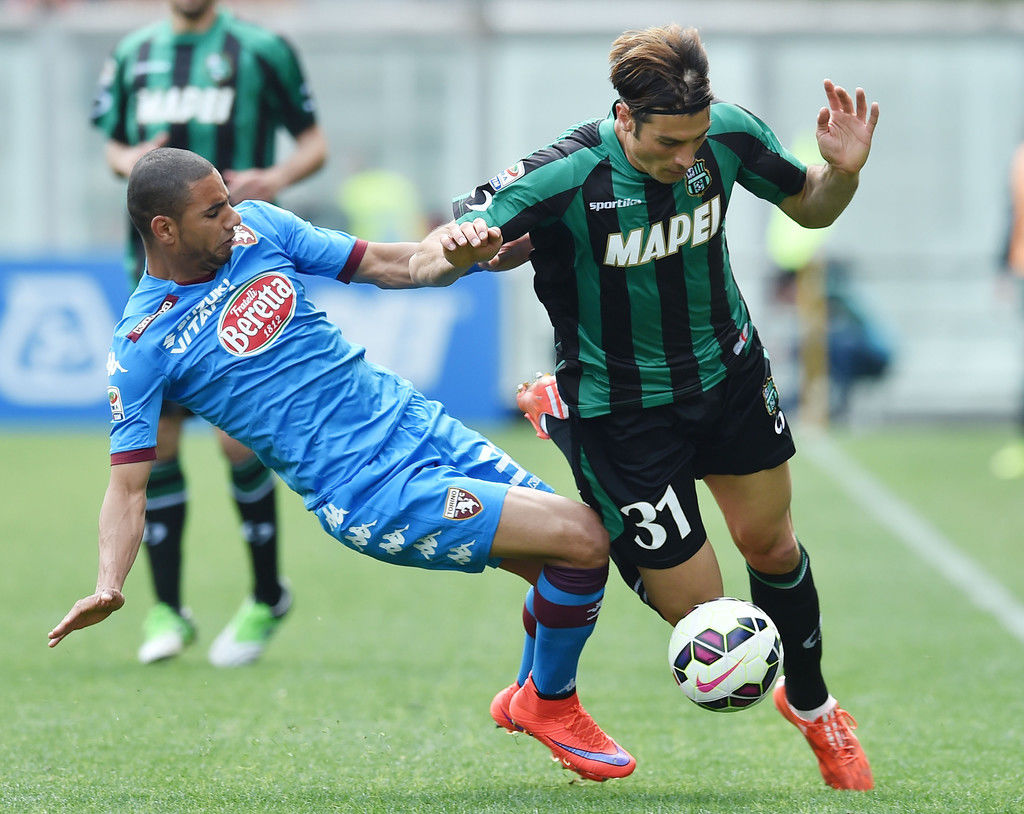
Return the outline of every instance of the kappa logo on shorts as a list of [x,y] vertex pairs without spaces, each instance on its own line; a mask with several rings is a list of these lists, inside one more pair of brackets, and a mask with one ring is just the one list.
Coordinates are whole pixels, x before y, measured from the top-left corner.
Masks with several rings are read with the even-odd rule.
[[455,520],[464,520],[476,516],[483,510],[483,506],[476,496],[465,490],[455,487],[449,487],[447,494],[443,515],[446,519]]

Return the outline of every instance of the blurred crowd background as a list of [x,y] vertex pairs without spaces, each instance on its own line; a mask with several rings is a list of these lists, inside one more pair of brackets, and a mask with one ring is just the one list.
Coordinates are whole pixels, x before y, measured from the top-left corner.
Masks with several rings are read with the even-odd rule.
[[[284,34],[299,48],[332,150],[327,168],[284,194],[281,203],[322,225],[345,228],[371,239],[418,238],[430,224],[449,218],[451,197],[484,181],[579,120],[605,116],[614,100],[605,64],[610,43],[622,30],[675,21],[700,28],[710,57],[715,94],[753,110],[794,148],[811,137],[825,77],[849,88],[861,86],[882,108],[873,151],[854,202],[833,228],[809,241],[795,237],[772,243],[770,208],[743,194],[730,203],[729,233],[732,262],[787,396],[799,393],[803,328],[786,282],[809,262],[818,268],[834,307],[829,316],[863,322],[882,357],[833,410],[836,419],[860,425],[933,418],[1008,421],[1017,416],[1024,380],[1023,300],[1001,262],[1009,221],[1009,163],[1024,133],[1024,4],[1013,2],[823,2],[604,0],[227,0],[225,7]],[[72,316],[57,314],[49,327],[68,320],[64,345],[36,345],[46,308],[28,329],[4,264],[109,263],[116,280],[124,231],[123,185],[102,160],[104,137],[89,126],[90,105],[103,60],[123,34],[166,13],[164,0],[9,0],[0,3],[0,268],[0,395],[15,406],[0,418],[34,415],[31,372],[82,350]],[[460,347],[445,347],[447,376],[475,376],[485,418],[510,409],[515,383],[550,364],[550,330],[532,295],[528,272],[498,280],[494,307],[475,316],[499,325],[500,352],[479,371],[460,364]],[[400,345],[445,328],[414,304],[351,334],[372,346],[374,334],[411,330]],[[104,352],[97,351],[101,406]],[[466,316],[455,299],[452,319]]]

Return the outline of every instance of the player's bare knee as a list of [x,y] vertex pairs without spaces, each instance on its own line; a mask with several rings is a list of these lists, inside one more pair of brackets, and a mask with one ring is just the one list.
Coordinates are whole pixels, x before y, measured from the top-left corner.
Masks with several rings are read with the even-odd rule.
[[609,537],[596,513],[581,504],[573,504],[572,512],[566,519],[566,533],[565,538],[568,542],[566,556],[575,568],[596,568],[605,566],[609,560]]
[[783,573],[795,567],[799,560],[799,549],[797,541],[791,530],[787,528],[777,528],[763,527],[759,529],[750,529],[740,534],[734,533],[734,541],[748,563],[756,570],[766,573]]

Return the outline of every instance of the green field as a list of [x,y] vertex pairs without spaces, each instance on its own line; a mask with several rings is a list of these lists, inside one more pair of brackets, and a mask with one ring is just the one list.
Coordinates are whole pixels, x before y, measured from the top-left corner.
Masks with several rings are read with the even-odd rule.
[[[891,509],[852,499],[844,490],[845,471],[804,453],[794,463],[796,525],[813,561],[824,613],[826,677],[835,696],[860,722],[859,734],[873,765],[877,789],[867,794],[826,789],[804,740],[767,702],[742,713],[721,716],[690,705],[673,684],[664,657],[669,629],[613,576],[598,628],[582,659],[579,694],[590,712],[639,762],[632,777],[602,784],[572,781],[539,743],[497,731],[487,714],[491,696],[514,677],[520,648],[520,608],[525,585],[503,571],[477,576],[426,573],[386,566],[351,552],[324,535],[293,494],[283,495],[282,559],[297,601],[265,659],[252,667],[226,672],[209,666],[204,651],[248,589],[248,571],[212,438],[205,430],[189,435],[185,455],[193,498],[186,542],[185,597],[199,623],[200,641],[175,662],[144,667],[134,660],[142,619],[152,598],[146,563],[140,562],[126,585],[127,606],[101,626],[74,634],[53,651],[46,648],[46,633],[75,600],[95,587],[96,515],[106,480],[106,441],[98,433],[0,435],[3,629],[0,673],[0,810],[15,812],[680,812],[820,814],[855,812],[1002,814],[1024,810],[1020,771],[1024,740],[1024,631],[973,602],[969,591],[947,579],[893,530]],[[1006,430],[944,427],[835,437],[839,450],[931,528],[1024,603],[1024,482],[996,482],[987,472],[988,456],[1004,441]],[[523,463],[573,495],[566,468],[552,446],[534,439],[525,424],[490,434]],[[749,596],[742,566],[712,508],[706,512],[730,593]]]

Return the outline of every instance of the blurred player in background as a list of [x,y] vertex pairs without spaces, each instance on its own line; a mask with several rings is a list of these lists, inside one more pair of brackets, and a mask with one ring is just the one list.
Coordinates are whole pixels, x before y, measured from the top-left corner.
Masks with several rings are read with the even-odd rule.
[[[706,54],[696,30],[672,26],[623,33],[611,47],[611,80],[618,96],[608,117],[573,126],[553,144],[526,157],[454,203],[457,219],[498,229],[507,243],[491,268],[511,266],[531,245],[536,291],[555,329],[557,387],[550,376],[520,392],[519,404],[541,431],[554,437],[567,456],[582,496],[602,517],[612,542],[612,556],[626,582],[671,625],[695,605],[723,594],[722,579],[699,512],[694,480],[703,479],[720,507],[734,541],[747,562],[752,601],[768,613],[780,629],[785,649],[785,681],[774,691],[777,709],[808,738],[826,783],[837,788],[865,790],[874,786],[869,763],[852,729],[856,725],[828,691],[822,674],[819,602],[807,554],[795,535],[790,512],[792,439],[768,361],[730,267],[724,229],[727,208],[736,183],[778,207],[797,223],[809,228],[829,226],[852,200],[878,117],[878,106],[825,80],[827,103],[817,115],[816,140],[825,163],[807,167],[782,147],[768,126],[743,108],[712,98]],[[454,223],[438,232],[436,253],[467,237]]]
[[[222,173],[233,203],[248,199],[273,201],[280,191],[317,171],[326,161],[327,146],[297,54],[283,38],[218,8],[217,0],[169,0],[170,18],[137,30],[120,41],[104,68],[92,114],[93,123],[107,135],[106,160],[115,173],[126,178],[140,156],[158,146],[171,146],[195,151],[213,163]],[[291,604],[291,595],[278,573],[278,529],[273,475],[252,452],[222,432],[216,433],[229,465],[232,491],[242,522],[242,533],[251,554],[254,590],[210,647],[209,658],[217,666],[238,666],[257,660]],[[156,459],[147,492],[146,543],[157,601],[144,622],[144,640],[137,655],[144,664],[176,656],[195,639],[196,627],[181,598],[182,540],[186,514],[186,484],[179,458],[180,437],[187,412],[169,402],[161,415]],[[143,273],[145,256],[138,232],[130,227],[126,264],[134,288]],[[294,137],[294,147],[283,160],[276,161],[274,140],[282,127]]]
[[[1007,272],[1020,289],[1024,291],[1024,241],[1024,144],[1020,144],[1015,150],[1011,161],[1009,177],[1010,197],[1010,222],[1003,257],[1002,269]],[[1008,480],[1024,476],[1024,393],[1016,423],[1017,436],[994,454],[990,462],[991,470],[996,477]]]
[[109,390],[112,415],[110,480],[100,513],[99,569],[95,593],[80,600],[50,634],[51,647],[72,631],[101,621],[125,602],[121,592],[143,536],[146,487],[156,454],[158,416],[163,398],[183,404],[248,445],[299,494],[327,533],[354,550],[390,564],[474,573],[498,566],[529,581],[532,673],[510,704],[517,726],[541,741],[564,766],[597,781],[631,774],[636,762],[597,726],[581,706],[575,688],[579,656],[597,621],[608,573],[608,537],[597,516],[582,503],[552,494],[550,488],[395,374],[366,360],[363,347],[350,343],[305,294],[302,279],[312,275],[392,289],[445,285],[500,249],[500,235],[414,263],[419,243],[368,243],[341,232],[317,228],[275,205],[252,201],[232,209],[224,182],[211,164],[192,152],[163,148],[143,156],[129,176],[128,210],[146,245],[148,271],[127,304],[112,343]]

